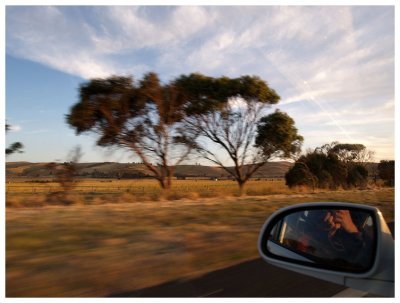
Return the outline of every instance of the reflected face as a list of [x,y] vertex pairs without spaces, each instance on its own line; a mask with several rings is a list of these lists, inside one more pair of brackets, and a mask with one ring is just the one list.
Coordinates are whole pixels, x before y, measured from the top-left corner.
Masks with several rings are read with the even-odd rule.
[[369,270],[372,266],[375,258],[376,232],[375,223],[372,216],[368,211],[347,209],[323,209],[319,208],[289,213],[277,220],[273,227],[269,232],[266,244],[267,252],[275,256],[300,262],[306,262],[321,268],[327,268],[341,271],[356,272],[364,272]]

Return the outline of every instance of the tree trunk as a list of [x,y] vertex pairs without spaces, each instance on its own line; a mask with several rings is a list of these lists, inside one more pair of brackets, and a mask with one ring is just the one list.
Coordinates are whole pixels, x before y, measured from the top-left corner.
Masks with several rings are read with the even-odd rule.
[[160,181],[159,182],[161,189],[160,197],[163,199],[168,198],[168,196],[171,190],[172,182],[172,176],[168,175],[164,177],[156,180]]
[[171,189],[172,185],[172,181],[174,170],[172,167],[168,166],[166,167],[167,173],[167,188],[170,189]]
[[240,197],[244,195],[244,188],[245,182],[243,180],[239,180],[238,182],[239,188],[239,197]]

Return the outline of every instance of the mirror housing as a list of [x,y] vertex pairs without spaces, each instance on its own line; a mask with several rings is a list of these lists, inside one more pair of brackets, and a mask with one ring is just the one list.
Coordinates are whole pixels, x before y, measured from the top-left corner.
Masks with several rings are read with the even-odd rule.
[[[258,249],[262,258],[269,263],[283,268],[338,284],[383,296],[394,297],[394,242],[389,229],[379,209],[369,206],[351,203],[333,202],[317,202],[294,205],[279,210],[268,218],[261,230],[258,242]],[[300,250],[298,246],[293,247],[292,243],[300,243],[300,235],[306,233],[301,225],[309,225],[312,216],[320,212],[331,213],[342,211],[364,215],[368,221],[371,238],[368,246],[363,246],[364,260],[361,264],[355,262],[355,257],[343,257],[339,251],[332,257],[329,252],[329,258],[322,245],[327,245],[328,233],[341,232],[340,224],[336,226],[334,231],[325,230],[325,237],[321,231],[316,234],[321,237],[313,239],[313,245],[308,245],[309,250],[305,251],[304,244]],[[312,225],[311,231],[314,235],[319,226]],[[319,221],[329,221],[325,215]],[[289,233],[290,228],[296,232]],[[357,241],[345,242],[352,243]],[[318,239],[322,237],[323,241]]]

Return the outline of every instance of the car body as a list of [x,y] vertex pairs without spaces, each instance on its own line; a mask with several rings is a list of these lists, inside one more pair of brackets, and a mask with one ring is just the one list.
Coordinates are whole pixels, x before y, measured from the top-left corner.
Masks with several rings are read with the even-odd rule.
[[[315,202],[294,205],[279,210],[267,219],[261,230],[258,243],[259,253],[264,260],[274,265],[303,274],[381,296],[394,297],[394,240],[386,222],[378,208],[359,204],[339,202]],[[354,223],[357,229],[347,232],[344,220],[339,223],[341,214],[347,214],[346,222]],[[332,215],[338,218],[336,223],[331,219]]]

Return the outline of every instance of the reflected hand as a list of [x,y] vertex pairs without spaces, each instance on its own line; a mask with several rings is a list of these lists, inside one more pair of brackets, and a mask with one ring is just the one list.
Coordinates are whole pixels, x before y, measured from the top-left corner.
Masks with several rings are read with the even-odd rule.
[[349,210],[339,210],[335,212],[335,215],[334,222],[340,224],[341,226],[346,232],[351,233],[357,233],[358,231],[358,229],[353,222],[350,214]]
[[341,225],[339,222],[335,222],[335,219],[334,214],[333,216],[331,212],[328,212],[325,217],[324,220],[327,224],[328,223],[330,229],[329,232],[328,236],[331,237],[335,234],[338,229],[340,229]]

